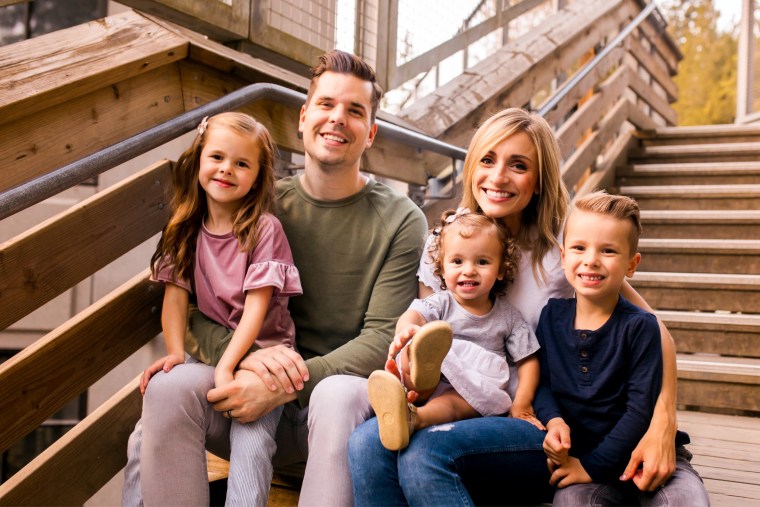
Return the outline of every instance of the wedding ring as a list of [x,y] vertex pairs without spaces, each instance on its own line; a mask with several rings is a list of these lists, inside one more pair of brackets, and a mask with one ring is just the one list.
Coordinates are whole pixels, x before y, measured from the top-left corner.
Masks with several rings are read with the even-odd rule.
[[231,414],[231,409],[230,409],[226,411],[226,413],[229,419],[232,419],[233,418]]

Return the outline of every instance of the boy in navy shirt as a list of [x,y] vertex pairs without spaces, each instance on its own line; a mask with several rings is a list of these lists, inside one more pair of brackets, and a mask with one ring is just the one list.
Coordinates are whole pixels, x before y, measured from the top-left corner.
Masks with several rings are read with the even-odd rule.
[[553,505],[604,505],[657,504],[661,501],[676,505],[710,505],[702,481],[689,464],[690,454],[681,446],[689,441],[686,433],[678,432],[675,443],[678,455],[676,472],[668,483],[653,493],[642,492],[630,481],[619,480],[633,450],[648,428],[661,386],[662,372],[661,337],[655,316],[630,303],[618,294],[624,279],[633,275],[640,261],[637,249],[641,229],[638,205],[631,198],[596,192],[578,200],[566,222],[562,259],[565,275],[577,294],[574,299],[550,299],[541,315],[536,333],[540,344],[541,383],[535,398],[535,410],[547,429],[544,446],[551,475],[550,483],[558,487]]

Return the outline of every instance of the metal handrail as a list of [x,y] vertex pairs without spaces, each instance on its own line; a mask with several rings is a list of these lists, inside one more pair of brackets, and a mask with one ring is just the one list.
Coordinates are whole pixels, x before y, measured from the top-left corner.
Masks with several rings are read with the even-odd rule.
[[[195,129],[202,118],[238,108],[253,101],[265,99],[274,100],[291,106],[300,107],[305,101],[307,95],[282,86],[268,83],[256,83],[244,87],[165,122],[39,177],[0,193],[0,220],[5,218],[102,173],[116,166]],[[376,123],[385,138],[417,148],[437,153],[458,160],[464,160],[466,150],[379,119]]]
[[577,86],[579,82],[591,72],[601,60],[605,57],[615,48],[637,27],[656,10],[656,4],[652,1],[628,25],[587,64],[570,79],[563,84],[539,110],[537,114],[544,117],[553,109]]

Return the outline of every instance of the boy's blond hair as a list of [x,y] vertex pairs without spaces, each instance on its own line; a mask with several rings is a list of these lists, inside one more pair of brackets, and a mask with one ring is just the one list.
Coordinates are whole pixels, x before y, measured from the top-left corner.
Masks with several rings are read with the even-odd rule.
[[574,204],[569,216],[577,210],[605,215],[614,217],[624,221],[629,220],[633,226],[630,231],[629,236],[630,254],[633,255],[638,251],[638,243],[642,230],[640,218],[640,209],[636,201],[629,197],[622,195],[611,195],[604,191],[599,190],[591,193],[577,200]]

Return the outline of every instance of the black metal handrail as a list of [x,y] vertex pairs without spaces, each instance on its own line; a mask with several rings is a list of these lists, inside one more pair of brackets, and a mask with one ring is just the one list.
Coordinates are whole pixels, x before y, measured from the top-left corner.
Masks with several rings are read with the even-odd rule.
[[[195,129],[202,118],[238,108],[251,102],[265,99],[277,101],[291,106],[300,107],[305,101],[307,95],[282,86],[268,83],[256,83],[244,87],[115,144],[8,190],[0,194],[0,216],[1,220],[73,186],[83,182],[131,159]],[[466,150],[379,119],[377,123],[384,137],[416,148],[433,152],[458,160],[464,160]]]

